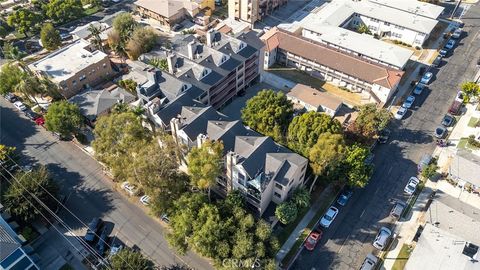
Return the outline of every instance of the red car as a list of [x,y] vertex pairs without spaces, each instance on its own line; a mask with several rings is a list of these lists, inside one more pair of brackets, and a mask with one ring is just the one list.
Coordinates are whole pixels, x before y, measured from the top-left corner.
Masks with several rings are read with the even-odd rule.
[[314,250],[315,247],[322,236],[322,232],[320,231],[312,231],[306,240],[304,245],[306,249],[310,251]]
[[45,118],[44,120],[43,116],[40,116],[35,119],[34,120],[37,125],[43,126],[45,123]]

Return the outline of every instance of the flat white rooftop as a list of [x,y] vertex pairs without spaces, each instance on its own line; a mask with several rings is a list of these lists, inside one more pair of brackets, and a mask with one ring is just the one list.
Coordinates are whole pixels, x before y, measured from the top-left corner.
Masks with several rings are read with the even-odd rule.
[[[335,0],[321,8],[313,11],[316,15],[317,20],[315,20],[317,25],[330,26],[339,26],[355,14],[359,14],[368,17],[377,19],[384,22],[388,22],[418,32],[429,34],[437,24],[437,20],[420,15],[415,14],[402,10],[373,2],[367,1]],[[402,0],[407,3],[413,0]]]
[[437,5],[419,1],[415,0],[368,0],[371,2],[379,3],[379,4],[393,8],[405,11],[410,13],[419,15],[434,19],[436,19],[443,13],[444,7]]
[[312,39],[322,42],[326,42],[353,52],[361,54],[365,56],[402,69],[413,54],[413,51],[399,46],[376,39],[373,36],[365,34],[361,34],[345,29],[338,27],[325,26],[319,27],[313,27],[308,23],[308,19],[307,17],[303,28],[321,34],[317,37],[313,36]]
[[85,49],[90,43],[82,39],[80,39],[67,46],[57,50],[51,53],[45,57],[29,65],[32,70],[44,72],[55,82],[59,83],[75,75],[75,74],[91,65],[99,62],[107,56],[106,54],[98,50],[91,52]]

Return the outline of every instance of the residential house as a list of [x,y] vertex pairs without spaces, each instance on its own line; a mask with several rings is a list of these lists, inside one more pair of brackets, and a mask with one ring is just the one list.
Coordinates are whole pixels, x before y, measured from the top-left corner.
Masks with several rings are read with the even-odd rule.
[[449,172],[450,177],[458,181],[458,185],[463,186],[467,183],[472,186],[474,190],[480,192],[480,157],[472,153],[465,150],[459,150],[453,158],[452,162],[450,164],[448,174]]
[[82,114],[88,121],[91,125],[95,122],[98,117],[108,114],[115,105],[120,103],[127,104],[132,103],[136,99],[134,95],[128,92],[122,88],[117,86],[113,84],[109,84],[111,85],[104,88],[96,89],[87,89],[69,99],[69,102],[75,104],[79,107]]
[[29,69],[38,76],[48,78],[59,87],[61,94],[68,98],[73,96],[82,90],[97,85],[113,75],[111,64],[109,58],[104,52],[97,50],[88,42],[82,39],[79,39],[70,44],[51,53],[39,60],[33,63],[28,65]]
[[291,100],[295,107],[299,107],[306,110],[306,111],[323,112],[327,114],[333,118],[343,104],[342,100],[337,97],[330,94],[324,91],[321,91],[303,84],[296,84],[286,95],[287,99]]
[[404,72],[398,69],[380,64],[341,50],[333,48],[329,46],[275,27],[271,29],[261,37],[265,44],[265,48],[264,69],[268,69],[277,62],[288,67],[294,67],[322,80],[348,89],[361,95],[364,104],[373,102],[381,104],[385,104],[396,90],[402,77]]
[[228,0],[228,14],[229,18],[244,21],[252,25],[257,21],[262,19],[266,16],[272,14],[274,10],[287,3],[287,0]]

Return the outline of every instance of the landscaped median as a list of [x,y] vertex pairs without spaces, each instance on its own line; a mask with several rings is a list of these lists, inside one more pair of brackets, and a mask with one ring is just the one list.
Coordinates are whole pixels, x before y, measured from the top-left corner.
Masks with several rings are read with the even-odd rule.
[[[333,186],[330,188],[327,187],[321,195],[321,202],[319,202],[319,206],[316,211],[314,216],[310,220],[308,224],[302,231],[291,248],[281,262],[281,266],[287,266],[291,264],[293,260],[301,250],[301,246],[310,233],[314,228],[318,221],[328,208],[333,202],[337,196],[341,189],[342,188],[334,188]],[[301,219],[307,218],[307,214]],[[300,223],[300,221],[297,222]]]

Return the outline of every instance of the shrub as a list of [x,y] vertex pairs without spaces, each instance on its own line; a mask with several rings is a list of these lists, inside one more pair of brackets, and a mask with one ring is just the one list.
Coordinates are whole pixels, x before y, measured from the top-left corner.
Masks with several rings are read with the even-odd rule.
[[275,216],[279,219],[279,221],[284,224],[289,224],[293,222],[296,219],[298,212],[297,206],[292,202],[284,202],[280,204],[276,208],[275,212]]
[[470,135],[468,138],[468,144],[469,144],[475,147],[480,148],[480,142],[476,140],[474,135]]

